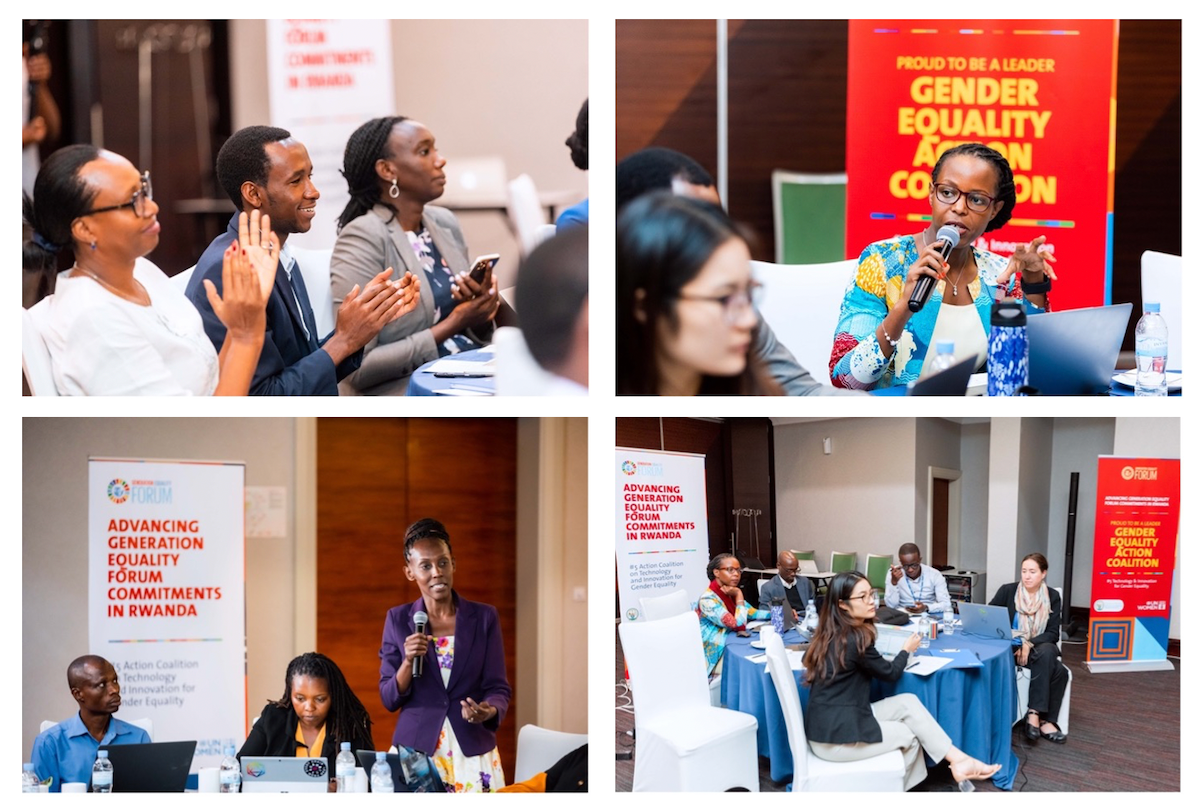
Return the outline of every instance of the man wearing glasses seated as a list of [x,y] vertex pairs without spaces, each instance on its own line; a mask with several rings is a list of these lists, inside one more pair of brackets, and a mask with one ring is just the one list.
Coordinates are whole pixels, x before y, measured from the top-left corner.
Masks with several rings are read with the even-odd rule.
[[759,609],[769,613],[771,600],[782,599],[793,609],[795,619],[799,620],[805,611],[809,600],[814,599],[813,588],[807,577],[797,577],[799,566],[796,556],[790,550],[784,550],[779,553],[776,563],[778,574],[761,587],[759,593]]
[[886,584],[885,603],[889,608],[902,608],[911,613],[941,613],[951,609],[949,593],[943,576],[939,571],[922,563],[919,547],[912,543],[905,543],[899,549],[899,565],[892,565]]

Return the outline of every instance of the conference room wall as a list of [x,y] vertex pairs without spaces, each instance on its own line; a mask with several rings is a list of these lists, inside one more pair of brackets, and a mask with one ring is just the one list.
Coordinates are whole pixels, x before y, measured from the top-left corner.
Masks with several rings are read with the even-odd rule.
[[22,751],[27,757],[42,720],[62,720],[77,710],[66,683],[66,665],[88,651],[88,456],[134,458],[245,461],[247,486],[285,486],[289,492],[286,534],[284,538],[246,539],[247,686],[254,715],[261,706],[253,703],[265,696],[279,697],[285,665],[296,653],[294,611],[297,525],[295,519],[296,473],[295,420],[286,418],[201,419],[27,418],[23,421],[22,554]]
[[[509,178],[528,173],[540,191],[574,191],[573,203],[588,196],[588,175],[573,166],[565,141],[573,130],[578,109],[588,94],[588,20],[453,20],[390,20],[396,81],[393,113],[412,117],[427,125],[435,136],[449,173],[455,172],[455,157],[501,156],[505,161]],[[264,20],[230,20],[232,101],[234,129],[261,122],[269,104],[266,65]],[[503,287],[512,283],[520,254],[506,217],[483,213],[464,213],[459,216],[471,254],[498,252],[504,257],[496,269]]]

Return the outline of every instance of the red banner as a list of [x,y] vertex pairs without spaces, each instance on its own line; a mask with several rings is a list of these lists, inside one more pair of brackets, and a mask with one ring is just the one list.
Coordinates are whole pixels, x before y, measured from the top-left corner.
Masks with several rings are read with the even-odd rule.
[[1176,459],[1139,459],[1103,457],[1099,459],[1089,630],[1088,662],[1165,661],[1168,641],[1173,573],[1176,559],[1180,493],[1180,461]]
[[1055,310],[1109,304],[1111,277],[1111,234],[1116,75],[1117,21],[1094,20],[980,21],[909,21],[855,20],[849,23],[847,134],[847,257],[856,257],[871,242],[917,232],[930,220],[930,175],[939,154],[960,143],[981,142],[1004,154],[1013,170],[1017,200],[1010,223],[982,236],[975,246],[1006,256],[1016,244],[1044,234],[1058,261],[1052,302]]

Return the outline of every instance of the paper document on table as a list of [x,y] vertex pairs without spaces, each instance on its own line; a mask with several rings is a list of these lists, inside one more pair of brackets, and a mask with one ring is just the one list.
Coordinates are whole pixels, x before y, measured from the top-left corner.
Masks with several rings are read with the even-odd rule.
[[931,656],[915,656],[909,660],[909,662],[905,669],[905,672],[923,676],[930,675],[948,664],[952,663],[952,659],[943,657]]
[[476,362],[456,360],[451,357],[438,360],[425,370],[433,373],[482,375],[489,376],[495,375],[495,363],[494,359],[484,362]]
[[788,650],[787,653],[790,667],[794,671],[800,671],[804,670],[803,662],[804,652],[800,651]]

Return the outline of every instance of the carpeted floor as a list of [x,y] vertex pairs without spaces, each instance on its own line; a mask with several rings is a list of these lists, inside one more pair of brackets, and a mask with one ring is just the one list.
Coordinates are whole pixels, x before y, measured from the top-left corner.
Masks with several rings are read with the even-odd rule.
[[[1083,664],[1085,645],[1063,643],[1063,658],[1073,675],[1070,710],[1070,735],[1067,744],[1057,745],[1043,740],[1029,747],[1023,736],[1013,733],[1013,747],[1021,764],[1013,791],[1180,791],[1180,660],[1172,659],[1175,671],[1093,675]],[[618,636],[616,643],[616,752],[637,751],[630,733],[634,725],[631,696],[623,683],[623,660]],[[914,790],[921,791],[957,791],[946,765],[931,769],[929,778]],[[634,760],[616,761],[616,791],[631,791]],[[770,779],[767,759],[760,758],[760,791],[786,791],[786,784],[776,784]],[[988,782],[976,784],[979,791],[999,791]]]

